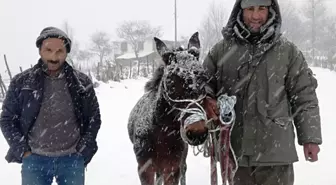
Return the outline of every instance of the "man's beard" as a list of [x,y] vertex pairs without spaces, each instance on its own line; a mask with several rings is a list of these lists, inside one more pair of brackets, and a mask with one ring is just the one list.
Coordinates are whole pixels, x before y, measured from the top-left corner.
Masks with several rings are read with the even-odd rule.
[[263,25],[263,24],[258,28],[253,28],[253,27],[246,24],[245,25],[252,35],[253,34],[260,34],[261,32],[261,28]]
[[48,73],[52,71],[61,71],[64,65],[64,63],[62,64],[63,63],[59,60],[43,60],[43,66],[42,64],[43,72],[44,70],[47,74]]

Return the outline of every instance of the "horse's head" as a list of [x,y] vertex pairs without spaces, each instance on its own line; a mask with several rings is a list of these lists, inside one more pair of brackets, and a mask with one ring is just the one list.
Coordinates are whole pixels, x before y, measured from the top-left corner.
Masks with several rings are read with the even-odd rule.
[[[189,134],[200,133],[204,135],[207,131],[204,120],[200,117],[196,117],[195,115],[200,113],[204,115],[204,112],[202,106],[203,100],[206,95],[205,86],[209,79],[209,77],[199,60],[199,56],[200,42],[198,36],[198,31],[190,37],[186,50],[181,47],[174,49],[169,49],[164,42],[157,38],[154,38],[157,50],[164,63],[162,78],[161,89],[160,89],[168,103],[174,108],[180,111],[179,117],[182,124],[186,129]],[[190,125],[191,122],[195,123]]]
[[[166,93],[171,100],[180,100],[190,99],[194,100],[200,98],[201,95],[205,95],[205,91],[204,86],[206,82],[207,78],[206,74],[199,59],[199,53],[200,43],[198,38],[198,34],[197,32],[190,38],[187,49],[183,49],[182,47],[172,50],[167,47],[164,42],[157,38],[154,38],[156,44],[157,50],[161,57],[164,64],[164,72],[162,77],[163,83],[163,89]],[[173,101],[169,102],[174,103]]]

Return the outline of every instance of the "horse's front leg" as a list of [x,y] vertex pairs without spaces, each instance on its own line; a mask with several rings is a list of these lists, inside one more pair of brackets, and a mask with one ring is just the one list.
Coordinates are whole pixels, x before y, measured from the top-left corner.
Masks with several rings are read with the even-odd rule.
[[156,180],[155,185],[163,185],[163,181],[161,173],[160,174],[157,170],[156,175]]
[[185,143],[185,148],[183,152],[181,164],[180,162],[181,169],[180,182],[181,185],[186,185],[186,176],[187,166],[186,161],[188,153],[188,144]]
[[154,185],[155,179],[154,181],[156,172],[152,159],[140,159],[142,160],[138,160],[138,174],[140,179],[141,185]]
[[185,161],[184,161],[182,165],[181,163],[181,171],[180,184],[182,185],[186,185],[186,177],[187,165]]
[[181,174],[181,170],[180,159],[176,159],[168,160],[170,159],[165,159],[161,162],[161,166],[160,164],[162,170],[163,178],[164,185],[178,185],[179,183],[180,178]]

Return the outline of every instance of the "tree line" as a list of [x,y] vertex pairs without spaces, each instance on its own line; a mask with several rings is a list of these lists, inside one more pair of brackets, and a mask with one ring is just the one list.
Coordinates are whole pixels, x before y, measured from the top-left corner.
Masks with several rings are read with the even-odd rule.
[[[102,31],[98,31],[89,36],[90,42],[88,47],[80,48],[80,43],[75,37],[73,28],[66,22],[63,23],[62,28],[68,35],[73,42],[72,51],[68,56],[67,61],[74,67],[90,75],[98,80],[106,82],[110,80],[117,81],[128,78],[148,77],[154,71],[157,61],[153,59],[149,60],[139,56],[144,42],[154,37],[161,37],[163,34],[161,26],[151,26],[150,21],[142,20],[123,21],[115,31],[120,41],[113,41],[107,32]],[[282,16],[282,29],[283,35],[296,44],[303,52],[310,66],[327,68],[336,71],[336,16],[328,14],[326,2],[322,0],[309,0],[301,7],[295,6],[291,0],[279,0]],[[219,2],[215,1],[209,4],[205,17],[201,20],[199,28],[201,43],[201,62],[207,53],[214,44],[222,39],[221,30],[226,24],[231,12],[232,7],[226,6],[230,0],[224,0]],[[124,61],[115,59],[119,56],[124,53],[120,53],[121,45],[120,40],[129,45],[135,56],[133,60]],[[3,97],[6,91],[6,87],[0,75],[0,97]],[[183,45],[187,42],[188,36],[181,36],[178,43]],[[4,58],[6,64],[8,76],[12,77],[5,55]]]
[[[282,29],[283,35],[287,37],[287,39],[293,42],[302,50],[305,57],[310,66],[327,68],[331,70],[336,70],[336,15],[328,14],[326,1],[322,0],[307,0],[303,6],[299,7],[294,4],[292,0],[280,0],[279,2],[281,11],[282,23]],[[225,26],[231,12],[231,7],[226,6],[230,0],[226,0],[218,2],[213,1],[208,8],[207,14],[202,21],[199,29],[202,45],[202,55],[204,57],[211,47],[222,38],[221,30],[223,26]]]

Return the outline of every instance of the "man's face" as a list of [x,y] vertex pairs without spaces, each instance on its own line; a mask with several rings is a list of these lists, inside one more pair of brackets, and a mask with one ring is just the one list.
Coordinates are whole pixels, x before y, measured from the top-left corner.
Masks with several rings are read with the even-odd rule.
[[268,7],[262,6],[253,6],[251,7],[250,7],[243,9],[243,20],[244,22],[252,33],[256,33],[259,32],[261,27],[267,22],[269,11]]
[[46,64],[51,75],[56,74],[60,71],[61,68],[64,63],[67,56],[67,53],[65,45],[63,40],[62,39],[54,38],[49,38],[43,41],[43,42],[39,53],[43,62]]

